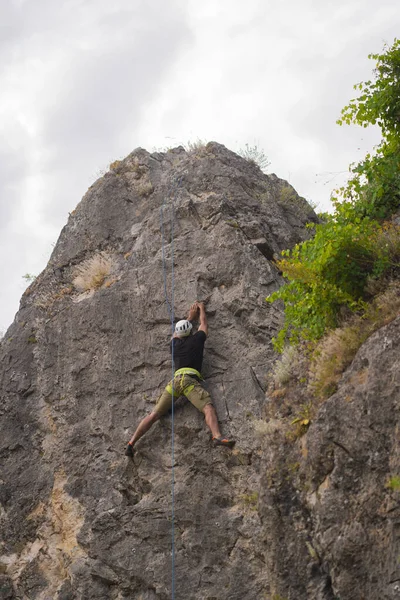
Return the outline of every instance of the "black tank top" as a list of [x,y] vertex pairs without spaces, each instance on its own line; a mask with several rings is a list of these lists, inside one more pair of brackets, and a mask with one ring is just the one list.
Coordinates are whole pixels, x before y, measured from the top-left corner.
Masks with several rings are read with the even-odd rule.
[[200,372],[202,367],[204,345],[206,340],[206,335],[203,331],[199,331],[192,335],[181,338],[173,338],[172,342],[174,349],[174,362],[175,370],[186,367],[193,368]]

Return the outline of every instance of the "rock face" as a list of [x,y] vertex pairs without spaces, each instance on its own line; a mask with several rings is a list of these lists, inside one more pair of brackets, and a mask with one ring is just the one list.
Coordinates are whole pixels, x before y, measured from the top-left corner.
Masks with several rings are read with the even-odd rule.
[[[263,300],[282,283],[271,257],[308,236],[305,224],[317,218],[306,202],[286,183],[213,142],[188,154],[183,148],[151,155],[140,149],[111,165],[110,172],[92,186],[70,217],[46,269],[24,294],[18,315],[0,345],[0,466],[0,598],[43,600],[168,600],[174,585],[176,598],[195,600],[380,600],[397,598],[399,581],[398,494],[395,477],[400,471],[398,446],[399,374],[399,321],[392,322],[365,343],[343,380],[340,390],[325,403],[305,436],[290,442],[276,425],[262,421],[268,403],[267,376],[275,356],[270,343],[281,317],[279,308]],[[177,401],[174,422],[174,456],[171,441],[171,417],[164,417],[138,444],[133,462],[124,457],[125,445],[139,420],[149,412],[172,374],[168,346],[171,330],[168,302],[173,305],[176,320],[183,317],[195,299],[205,301],[210,327],[203,372],[225,433],[237,438],[236,449],[213,448],[201,414],[183,399]],[[174,552],[172,548],[172,508],[174,512]],[[260,436],[260,423],[268,426]],[[175,481],[172,507],[172,475]]]
[[264,535],[271,586],[284,598],[328,600],[393,600],[400,597],[400,477],[399,428],[400,394],[400,316],[370,337],[359,350],[352,364],[343,375],[338,391],[321,406],[317,416],[305,435],[294,442],[283,433],[278,421],[263,439],[263,466],[258,509]]
[[[257,505],[260,453],[252,422],[260,416],[265,399],[265,378],[273,354],[270,341],[279,321],[279,310],[265,302],[264,297],[276,289],[282,280],[270,260],[274,254],[306,237],[305,223],[316,218],[311,208],[288,184],[215,143],[189,153],[182,148],[154,155],[138,149],[125,159],[112,164],[110,172],[91,187],[63,229],[48,266],[24,295],[19,313],[2,342],[0,382],[2,414],[0,448],[3,471],[0,490],[2,598],[60,599],[165,599],[171,597],[172,561],[171,510],[171,418],[162,419],[139,443],[133,463],[124,456],[124,447],[139,419],[148,413],[171,375],[171,361],[168,348],[171,328],[164,292],[163,276],[165,267],[167,295],[171,299],[171,255],[174,263],[174,305],[176,318],[183,318],[194,299],[206,301],[210,327],[203,372],[225,433],[237,437],[237,450],[213,448],[201,414],[181,398],[176,405],[174,442],[175,512],[175,578],[176,598],[260,599],[269,587],[261,543]],[[163,205],[164,261],[159,210]]]

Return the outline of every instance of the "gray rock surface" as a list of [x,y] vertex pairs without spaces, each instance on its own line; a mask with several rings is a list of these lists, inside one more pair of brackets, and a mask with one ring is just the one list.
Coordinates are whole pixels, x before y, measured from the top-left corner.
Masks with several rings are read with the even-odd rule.
[[[19,312],[0,345],[0,598],[15,600],[165,600],[170,598],[173,572],[176,598],[188,600],[393,600],[399,592],[399,492],[387,485],[400,472],[398,444],[399,321],[388,325],[368,340],[345,375],[337,393],[324,403],[306,436],[291,442],[281,433],[279,421],[265,433],[259,433],[268,402],[267,376],[275,356],[270,343],[281,318],[280,308],[263,300],[283,281],[271,259],[275,254],[307,237],[306,222],[316,220],[315,214],[290,185],[213,142],[190,153],[181,148],[152,155],[140,149],[111,165],[110,171],[90,188],[63,229],[48,266],[24,294]],[[204,364],[205,385],[213,397],[224,432],[238,439],[234,451],[213,447],[201,414],[181,398],[177,403],[174,422],[174,459],[171,453],[171,417],[164,418],[139,442],[133,462],[124,457],[125,445],[137,422],[150,411],[172,372],[168,344],[171,330],[163,277],[165,267],[167,296],[171,299],[172,258],[174,267],[174,306],[176,319],[183,317],[193,300],[206,300],[210,326]],[[172,463],[174,467],[175,553],[172,571]],[[159,217],[163,205],[164,254]]]
[[284,598],[327,600],[394,600],[400,597],[400,538],[398,533],[400,522],[400,482],[399,421],[400,399],[400,316],[371,336],[359,350],[352,364],[342,377],[338,391],[323,404],[307,433],[294,442],[289,440],[278,424],[264,439],[262,476],[259,508],[271,586]]
[[[71,215],[60,236],[48,266],[24,294],[19,312],[1,344],[1,415],[0,454],[2,462],[0,559],[3,597],[40,599],[165,599],[171,597],[171,417],[164,418],[139,442],[133,463],[124,456],[125,445],[139,419],[148,413],[171,375],[168,345],[171,329],[163,288],[163,264],[165,268],[167,294],[171,298],[171,255],[174,263],[174,305],[176,318],[182,317],[195,299],[206,301],[210,327],[203,372],[225,433],[238,439],[236,450],[213,448],[201,414],[180,399],[175,413],[174,458],[175,496],[175,586],[177,599],[261,599],[269,586],[259,536],[261,523],[256,509],[260,461],[259,443],[254,436],[253,420],[259,418],[265,399],[265,378],[273,353],[270,341],[280,317],[279,310],[264,300],[282,281],[270,259],[277,252],[307,237],[306,222],[317,218],[310,207],[288,184],[213,142],[190,153],[179,147],[164,154],[136,150],[124,160],[112,164],[109,172],[92,186]],[[165,258],[163,262],[160,212],[163,205]],[[92,279],[105,264],[106,279]]]

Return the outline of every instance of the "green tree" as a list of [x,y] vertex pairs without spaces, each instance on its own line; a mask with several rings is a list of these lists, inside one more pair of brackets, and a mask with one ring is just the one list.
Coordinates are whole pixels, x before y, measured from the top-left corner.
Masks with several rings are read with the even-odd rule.
[[351,101],[342,111],[338,124],[355,124],[365,127],[372,125],[379,125],[382,133],[382,141],[373,153],[367,154],[365,158],[351,169],[354,174],[347,187],[341,190],[343,197],[353,204],[357,216],[370,216],[376,218],[382,218],[396,210],[400,205],[400,40],[395,39],[392,46],[385,45],[382,54],[370,54],[369,58],[376,61],[376,66],[374,70],[374,80],[357,84],[353,87],[360,92],[359,96]]
[[276,350],[282,351],[285,341],[295,343],[302,339],[317,339],[323,335],[327,328],[337,327],[341,310],[359,311],[365,307],[367,281],[399,268],[400,242],[399,227],[382,223],[382,219],[394,212],[400,205],[400,42],[396,39],[391,47],[385,46],[383,53],[369,56],[376,61],[375,80],[358,84],[354,87],[362,93],[344,108],[339,124],[352,123],[364,126],[379,124],[382,132],[382,140],[374,154],[369,154],[357,165],[352,167],[353,176],[346,187],[339,190],[338,197],[334,199],[334,213],[315,227],[315,234],[312,239],[297,245],[293,250],[283,252],[278,265],[289,282],[268,298],[269,302],[283,300],[285,308],[285,323],[274,342]]

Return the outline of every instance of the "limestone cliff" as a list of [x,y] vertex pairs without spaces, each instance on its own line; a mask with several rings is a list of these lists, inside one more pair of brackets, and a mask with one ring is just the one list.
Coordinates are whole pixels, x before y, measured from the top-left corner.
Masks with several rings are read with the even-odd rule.
[[[0,597],[5,599],[64,600],[165,600],[171,597],[171,418],[162,419],[138,444],[134,462],[124,456],[125,443],[139,420],[152,409],[171,372],[168,344],[171,329],[164,291],[164,272],[168,299],[172,296],[171,275],[173,255],[175,316],[181,318],[195,299],[206,301],[210,327],[203,372],[225,433],[237,438],[235,451],[213,447],[201,414],[180,398],[175,415],[175,598],[199,600],[334,600],[396,598],[398,575],[396,520],[399,498],[384,483],[397,470],[398,327],[395,323],[361,349],[340,390],[323,407],[305,437],[290,444],[277,427],[258,434],[268,405],[267,376],[275,356],[270,343],[280,321],[279,308],[263,300],[282,283],[272,256],[308,236],[305,224],[317,217],[289,184],[213,142],[190,153],[181,148],[152,155],[140,149],[111,165],[110,171],[90,188],[64,227],[48,266],[24,294],[18,315],[0,345],[0,456],[2,468],[0,486]],[[164,253],[161,233],[160,209],[163,205]],[[385,364],[388,377],[374,381]]]
[[[271,583],[283,598],[359,600],[393,600],[400,597],[400,539],[398,533],[400,510],[400,485],[399,422],[400,398],[400,316],[373,334],[361,347],[352,363],[343,375],[336,392],[321,405],[306,434],[294,440],[283,424],[282,408],[275,411],[275,418],[265,421],[262,442],[263,463],[258,509],[268,549],[266,553]],[[298,396],[287,402],[283,410],[299,414],[310,399],[298,388]]]

